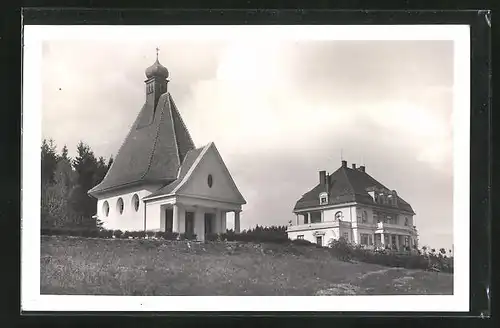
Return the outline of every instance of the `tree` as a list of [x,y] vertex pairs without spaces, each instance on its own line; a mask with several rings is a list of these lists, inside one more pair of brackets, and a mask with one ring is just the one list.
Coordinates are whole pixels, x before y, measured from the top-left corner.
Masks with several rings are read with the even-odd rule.
[[61,156],[60,155],[59,159],[68,160],[70,163],[71,161],[71,160],[68,156],[68,149],[66,145],[64,145],[62,149]]
[[41,151],[41,181],[42,185],[46,185],[54,182],[54,173],[56,169],[58,157],[56,153],[56,146],[51,138],[48,142],[45,138],[42,142]]
[[77,175],[75,187],[72,190],[70,196],[71,203],[74,210],[81,215],[84,221],[91,221],[96,207],[96,200],[87,194],[87,193],[94,185],[97,168],[98,164],[93,152],[89,146],[80,141],[77,147],[77,155],[73,160],[73,166]]

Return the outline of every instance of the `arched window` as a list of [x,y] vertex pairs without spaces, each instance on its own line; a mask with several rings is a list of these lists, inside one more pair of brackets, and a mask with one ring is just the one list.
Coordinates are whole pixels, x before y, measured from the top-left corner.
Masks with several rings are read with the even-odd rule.
[[409,220],[408,217],[405,217],[404,224],[406,226],[410,225],[409,224]]
[[120,197],[117,201],[117,210],[119,214],[122,214],[124,209],[124,203],[122,198]]
[[133,198],[132,196],[132,206],[136,212],[138,211],[140,203],[139,198],[137,194],[134,194]]
[[362,223],[366,223],[367,221],[367,216],[368,218],[367,211],[363,211],[362,214]]
[[342,212],[340,211],[339,211],[335,213],[335,219],[338,220],[342,220],[343,216]]
[[109,203],[106,201],[104,201],[103,206],[103,212],[106,218],[107,216],[108,218],[109,212]]

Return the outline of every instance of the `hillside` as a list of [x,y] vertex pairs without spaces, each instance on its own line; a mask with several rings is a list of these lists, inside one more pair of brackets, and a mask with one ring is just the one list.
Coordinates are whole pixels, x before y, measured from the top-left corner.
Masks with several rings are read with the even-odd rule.
[[304,296],[309,295],[386,294],[453,294],[453,280],[451,274],[385,267],[373,264],[343,262],[333,258],[328,249],[308,246],[269,244],[208,243],[154,241],[150,240],[127,240],[93,239],[41,236],[41,294],[159,295],[229,295],[240,296],[259,295]]

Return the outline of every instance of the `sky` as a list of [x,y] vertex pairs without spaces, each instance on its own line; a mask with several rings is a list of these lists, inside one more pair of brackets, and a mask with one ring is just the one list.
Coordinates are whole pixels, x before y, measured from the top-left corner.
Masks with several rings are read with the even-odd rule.
[[253,39],[236,41],[159,40],[155,42],[80,40],[58,40],[44,41],[42,57],[42,132],[44,138],[53,138],[59,149],[66,144],[71,155],[75,154],[77,143],[81,140],[90,145],[95,154],[107,158],[116,154],[145,100],[144,70],[156,60],[156,46],[160,48],[159,61],[170,70],[169,89],[197,147],[214,141],[246,201],[241,216],[241,229],[258,225],[285,225],[296,217],[291,211],[299,198],[317,184],[319,170],[332,172],[340,167],[341,155],[349,163],[364,164],[368,173],[412,205],[421,245],[452,248],[453,214],[452,114],[453,106],[453,41],[291,41],[273,42]]

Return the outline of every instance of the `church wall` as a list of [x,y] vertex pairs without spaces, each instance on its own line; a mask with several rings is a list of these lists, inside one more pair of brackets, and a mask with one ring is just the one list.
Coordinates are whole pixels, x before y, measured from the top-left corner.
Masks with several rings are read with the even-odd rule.
[[[210,148],[205,154],[189,179],[184,186],[183,185],[178,193],[189,195],[211,198],[217,200],[225,200],[231,202],[240,202],[239,194],[238,193],[233,186],[231,175],[228,175],[224,167],[224,163],[221,163],[214,149]],[[208,176],[212,175],[212,187],[209,186],[208,181]]]
[[[107,194],[99,198],[97,204],[97,214],[99,218],[103,223],[103,227],[107,229],[111,229],[115,230],[119,229],[123,231],[136,231],[144,229],[144,204],[142,201],[143,198],[151,194],[157,188],[155,187],[132,190],[131,189]],[[139,206],[137,211],[135,210],[133,202],[133,197],[136,193],[139,198]],[[120,215],[117,204],[120,197],[123,201],[123,211]],[[109,213],[106,217],[104,210],[104,203],[107,202],[109,206]]]

